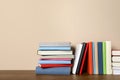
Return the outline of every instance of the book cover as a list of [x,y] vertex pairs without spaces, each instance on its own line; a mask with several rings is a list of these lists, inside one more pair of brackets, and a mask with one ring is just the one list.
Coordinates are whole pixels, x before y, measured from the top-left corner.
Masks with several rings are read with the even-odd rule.
[[84,68],[86,63],[85,63],[88,51],[88,43],[86,43],[86,45],[83,55],[83,59],[82,60],[80,69],[79,74],[81,75],[83,72],[83,68]]
[[39,67],[44,68],[57,67],[72,67],[72,64],[39,64]]
[[71,64],[71,61],[65,60],[40,60],[39,59],[38,64]]
[[112,74],[111,59],[111,41],[106,41],[106,74]]
[[37,54],[40,55],[62,55],[73,54],[73,52],[71,51],[38,51]]
[[80,70],[83,57],[85,48],[86,47],[86,43],[83,43],[82,49],[81,52],[79,59],[79,61],[77,67],[76,74],[80,74],[79,73]]
[[102,42],[98,42],[97,44],[98,48],[97,46],[98,50],[98,70],[99,74],[103,74],[103,55],[102,50],[103,52],[102,48],[103,50],[102,46]]
[[103,50],[102,48],[103,51],[103,74],[106,74],[106,42],[103,42],[102,45]]
[[93,60],[92,55],[92,42],[88,42],[88,46],[89,44],[88,49],[88,61],[87,70],[88,74],[93,74],[93,63],[92,58]]
[[36,72],[35,70],[36,74],[48,74],[61,75],[70,75],[71,69],[70,67],[60,67],[46,68],[42,68],[38,66],[36,68]]
[[76,46],[75,55],[74,62],[72,70],[73,75],[74,74],[76,74],[77,66],[79,61],[79,57],[80,57],[83,44],[77,44]]

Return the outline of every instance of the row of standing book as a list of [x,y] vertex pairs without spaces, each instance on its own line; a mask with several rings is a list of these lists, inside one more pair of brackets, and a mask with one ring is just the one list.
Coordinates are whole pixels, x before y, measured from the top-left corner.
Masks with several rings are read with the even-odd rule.
[[89,74],[112,74],[111,61],[111,41],[105,41],[101,42],[90,42],[84,43],[86,42],[77,45],[76,47],[75,58],[73,67],[72,72],[74,74],[80,74],[80,75],[82,74],[84,70]]
[[37,51],[37,53],[40,57],[40,59],[38,61],[38,66],[36,68],[36,74],[55,74],[70,75],[71,73],[74,74],[78,74],[80,75],[84,73],[84,72],[90,74],[120,74],[120,51],[116,51],[115,49],[111,54],[111,41],[105,41],[101,42],[84,42],[76,45],[75,52],[73,56],[73,51],[71,47],[72,47],[70,42],[54,42],[40,43],[39,47]]

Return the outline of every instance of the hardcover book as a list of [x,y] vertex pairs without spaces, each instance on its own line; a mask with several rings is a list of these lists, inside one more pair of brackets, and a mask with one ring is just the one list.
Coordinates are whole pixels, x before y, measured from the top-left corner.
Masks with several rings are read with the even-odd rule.
[[47,68],[42,68],[38,66],[36,68],[36,74],[48,74],[61,75],[70,75],[71,69],[70,67],[61,67]]

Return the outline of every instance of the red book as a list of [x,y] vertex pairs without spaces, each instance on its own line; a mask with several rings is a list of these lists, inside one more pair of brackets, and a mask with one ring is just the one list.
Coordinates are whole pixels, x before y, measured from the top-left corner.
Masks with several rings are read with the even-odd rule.
[[87,70],[88,74],[93,74],[93,67],[92,54],[92,42],[88,42],[88,59],[87,63],[88,61]]
[[85,66],[85,62],[88,49],[88,43],[87,43],[85,48],[83,58],[81,64],[81,65],[79,73],[81,75],[83,71],[83,69]]
[[55,67],[72,67],[72,64],[40,64],[38,65],[42,68],[46,68]]

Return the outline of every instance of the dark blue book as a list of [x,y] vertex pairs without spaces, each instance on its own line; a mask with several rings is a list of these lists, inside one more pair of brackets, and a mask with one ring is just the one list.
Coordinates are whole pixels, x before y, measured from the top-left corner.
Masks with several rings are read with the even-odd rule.
[[70,75],[71,69],[71,67],[61,67],[47,68],[42,68],[38,66],[36,68],[36,74],[48,74],[61,75]]
[[46,51],[54,51],[58,50],[62,51],[66,50],[67,51],[71,50],[71,46],[40,46],[38,50],[39,50],[43,51],[41,50]]
[[103,74],[103,57],[102,54],[103,56],[102,49],[102,42],[98,42],[98,72],[99,74]]

